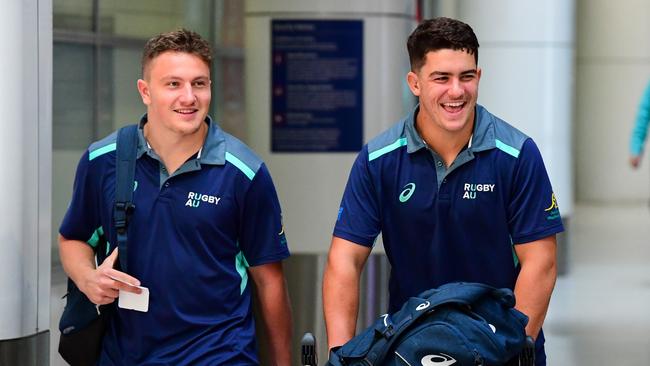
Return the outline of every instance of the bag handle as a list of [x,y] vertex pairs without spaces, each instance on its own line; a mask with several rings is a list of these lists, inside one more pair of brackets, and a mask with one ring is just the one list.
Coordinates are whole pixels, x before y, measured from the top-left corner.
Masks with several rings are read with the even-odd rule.
[[504,288],[495,288],[486,284],[469,282],[456,282],[443,285],[438,288],[428,290],[417,296],[431,302],[431,306],[435,307],[448,303],[455,303],[469,305],[477,301],[481,298],[488,295],[504,305],[510,307],[514,307],[515,303],[515,298],[513,293],[510,289]]
[[[410,298],[399,312],[406,314],[400,319],[393,319],[387,314],[383,316],[383,322],[378,323],[375,328],[375,332],[381,336],[365,358],[373,364],[380,364],[396,339],[414,323],[420,318],[433,311],[439,307],[445,305],[453,304],[469,306],[488,294],[507,306],[513,307],[515,302],[514,296],[509,289],[497,289],[491,286],[479,283],[456,282],[443,285],[438,288],[425,291],[417,297]],[[411,310],[405,313],[406,308]]]

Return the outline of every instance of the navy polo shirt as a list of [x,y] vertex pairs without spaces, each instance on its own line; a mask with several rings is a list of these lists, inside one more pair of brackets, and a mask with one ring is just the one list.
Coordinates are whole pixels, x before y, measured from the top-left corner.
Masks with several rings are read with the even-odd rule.
[[[133,199],[136,207],[129,225],[128,240],[128,272],[150,290],[149,309],[148,313],[119,309],[112,320],[104,341],[100,365],[258,365],[247,267],[280,261],[290,255],[282,226],[279,201],[267,168],[257,156],[241,142],[223,131],[207,117],[209,128],[202,150],[170,176],[159,158],[144,139],[142,128],[147,119],[145,115],[140,124]],[[94,247],[101,238],[116,244],[116,238],[111,219],[115,186],[115,132],[101,141],[92,144],[82,157],[77,169],[72,200],[59,231],[65,238],[83,241]]]
[[450,166],[446,168],[440,156],[427,147],[415,129],[415,119],[419,106],[404,119],[368,143],[360,152],[352,168],[342,201],[333,235],[370,248],[381,231],[386,254],[391,264],[389,313],[398,310],[403,302],[422,291],[453,281],[479,282],[498,287],[514,288],[519,269],[512,245],[534,241],[561,232],[563,228],[555,197],[539,151],[533,140],[477,105],[473,135],[468,147],[461,152]]

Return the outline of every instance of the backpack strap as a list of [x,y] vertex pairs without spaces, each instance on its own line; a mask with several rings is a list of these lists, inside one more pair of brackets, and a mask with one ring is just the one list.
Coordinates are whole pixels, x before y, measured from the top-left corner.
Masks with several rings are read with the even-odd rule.
[[[375,333],[378,337],[373,345],[369,350],[365,358],[373,365],[380,365],[383,361],[395,341],[416,322],[422,317],[434,310],[434,306],[422,311],[417,311],[410,308],[411,312],[400,319],[394,319],[397,323],[394,323],[389,314],[382,315],[382,321],[377,322],[374,328]],[[401,310],[404,311],[406,307]]]
[[130,125],[120,129],[117,136],[116,157],[116,176],[115,199],[113,214],[114,228],[115,226],[117,237],[117,248],[119,248],[119,255],[120,269],[127,273],[127,260],[128,256],[127,243],[127,231],[129,219],[135,207],[132,201],[134,186],[135,165],[137,152],[138,135],[137,134],[137,125]]

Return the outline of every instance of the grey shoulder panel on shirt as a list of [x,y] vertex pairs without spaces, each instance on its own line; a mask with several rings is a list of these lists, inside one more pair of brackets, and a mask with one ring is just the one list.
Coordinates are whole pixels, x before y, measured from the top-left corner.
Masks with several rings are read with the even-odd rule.
[[513,126],[485,110],[484,108],[481,112],[483,114],[481,118],[489,120],[488,121],[494,129],[494,143],[496,148],[516,158],[517,159],[525,141],[530,137]]
[[402,120],[367,143],[369,159],[371,161],[382,156],[403,146],[406,146],[406,137],[404,132],[405,120]]
[[89,155],[89,160],[93,160],[95,158],[115,150],[116,149],[117,131],[114,131],[109,135],[102,139],[91,144],[88,149]]
[[252,181],[263,162],[262,159],[258,156],[246,145],[238,139],[224,131],[226,146],[225,160],[234,165]]

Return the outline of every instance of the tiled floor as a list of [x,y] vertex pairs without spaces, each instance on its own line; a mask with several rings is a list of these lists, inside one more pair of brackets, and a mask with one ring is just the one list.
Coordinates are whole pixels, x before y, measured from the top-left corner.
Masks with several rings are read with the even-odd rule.
[[549,365],[650,365],[650,339],[648,335],[650,328],[650,210],[645,204],[632,207],[590,206],[581,205],[577,207],[571,225],[570,272],[558,280],[545,325]]
[[[644,204],[636,206],[600,206],[578,205],[570,221],[570,240],[568,273],[558,279],[545,325],[547,340],[548,364],[552,366],[599,365],[635,366],[650,365],[650,267],[650,212]],[[56,266],[53,270],[51,345],[51,366],[65,365],[56,352],[58,338],[57,323],[63,304],[62,297],[65,285],[63,272]]]

